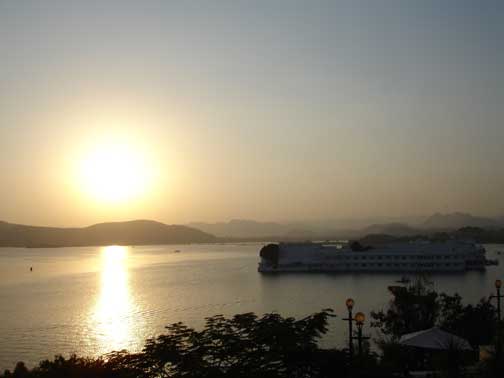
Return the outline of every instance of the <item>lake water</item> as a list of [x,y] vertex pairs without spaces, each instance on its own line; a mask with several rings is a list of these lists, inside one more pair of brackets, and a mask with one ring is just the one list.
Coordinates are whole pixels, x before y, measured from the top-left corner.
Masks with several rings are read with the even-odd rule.
[[[262,313],[276,311],[285,316],[302,317],[324,308],[333,308],[339,317],[331,321],[330,331],[323,343],[327,346],[342,347],[345,341],[346,323],[340,320],[346,315],[345,298],[352,297],[356,300],[355,311],[363,311],[368,318],[369,311],[382,309],[391,299],[386,287],[401,277],[397,274],[294,274],[262,275],[257,272],[258,252],[262,244],[200,245],[124,247],[92,247],[45,249],[0,248],[0,369],[13,368],[17,361],[21,360],[32,366],[42,359],[49,358],[58,353],[66,355],[73,352],[86,356],[96,356],[113,350],[126,349],[133,351],[140,350],[146,338],[160,334],[166,324],[181,321],[195,327],[201,327],[205,317],[217,314],[231,315],[246,312]],[[492,291],[495,278],[504,278],[504,269],[502,265],[489,267],[486,272],[470,272],[459,274],[430,276],[436,289],[450,293],[459,292],[466,302],[475,302]],[[500,258],[495,252],[504,249],[503,245],[487,245],[487,257]]]

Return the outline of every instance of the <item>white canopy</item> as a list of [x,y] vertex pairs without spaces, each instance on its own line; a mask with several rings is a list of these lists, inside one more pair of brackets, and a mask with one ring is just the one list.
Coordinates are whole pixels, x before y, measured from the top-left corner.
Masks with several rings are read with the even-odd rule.
[[403,335],[400,339],[399,343],[406,346],[410,346],[428,349],[445,350],[455,349],[458,350],[472,350],[472,348],[468,341],[460,337],[444,331],[437,327],[434,327],[429,329]]

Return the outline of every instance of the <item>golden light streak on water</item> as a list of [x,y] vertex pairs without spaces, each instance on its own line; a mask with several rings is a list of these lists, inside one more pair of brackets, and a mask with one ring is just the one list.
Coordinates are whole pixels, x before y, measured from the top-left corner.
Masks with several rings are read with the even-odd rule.
[[134,308],[133,302],[130,293],[128,277],[128,258],[129,250],[127,247],[115,246],[108,246],[101,249],[101,281],[100,292],[92,316],[94,325],[98,339],[99,348],[105,351],[126,349],[133,335],[133,323],[131,314]]

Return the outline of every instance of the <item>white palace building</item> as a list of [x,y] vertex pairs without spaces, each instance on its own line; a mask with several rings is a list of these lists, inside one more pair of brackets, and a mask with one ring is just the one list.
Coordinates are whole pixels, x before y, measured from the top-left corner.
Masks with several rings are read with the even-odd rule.
[[460,272],[470,270],[484,270],[486,265],[485,250],[482,246],[474,243],[454,240],[449,240],[442,242],[421,241],[394,243],[380,247],[353,249],[347,244],[342,245],[318,243],[288,243],[270,244],[262,248],[260,254],[261,260],[258,268],[259,272]]

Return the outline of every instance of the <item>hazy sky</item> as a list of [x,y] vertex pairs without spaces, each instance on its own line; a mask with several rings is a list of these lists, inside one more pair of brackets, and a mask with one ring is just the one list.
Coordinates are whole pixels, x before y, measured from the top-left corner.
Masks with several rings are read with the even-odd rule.
[[[100,221],[149,218],[171,223],[251,218],[262,220],[291,220],[388,215],[428,214],[437,211],[466,211],[484,215],[504,214],[504,1],[353,1],[76,1],[0,0],[0,219],[22,223],[57,225],[84,225]],[[82,163],[98,145],[108,145],[113,152],[125,145],[152,175],[142,193],[123,202],[98,201],[85,191],[81,178]],[[144,179],[134,173],[127,184]]]

